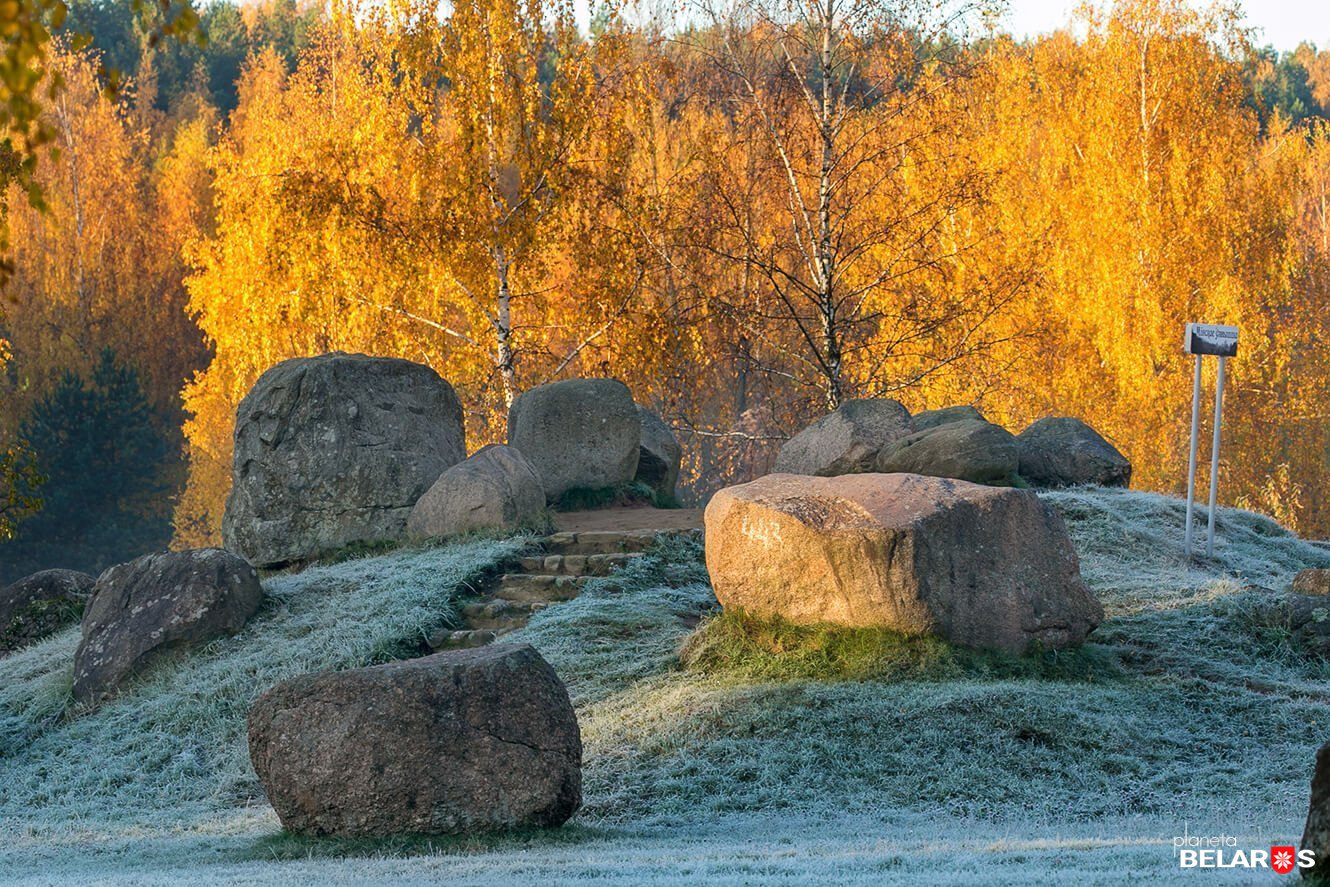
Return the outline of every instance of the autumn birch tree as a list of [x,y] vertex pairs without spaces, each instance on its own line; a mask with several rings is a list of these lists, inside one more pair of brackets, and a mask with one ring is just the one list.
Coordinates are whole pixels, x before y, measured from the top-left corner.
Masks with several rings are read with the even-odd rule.
[[[942,62],[939,39],[969,11],[962,7],[949,16],[929,18],[932,6],[876,3],[865,0],[803,0],[793,3],[744,0],[722,14],[708,8],[713,27],[696,43],[727,76],[731,145],[749,158],[766,194],[762,215],[755,217],[747,203],[752,184],[731,172],[748,164],[722,164],[712,181],[718,202],[729,212],[714,248],[723,259],[748,266],[760,278],[768,298],[735,314],[762,322],[751,326],[752,334],[778,347],[796,368],[790,377],[817,390],[824,407],[833,409],[849,396],[872,395],[893,388],[888,357],[934,338],[945,327],[963,322],[974,306],[932,296],[922,279],[965,249],[938,236],[954,211],[978,199],[980,180],[935,137],[952,121],[938,114],[964,66]],[[947,165],[957,172],[948,178],[931,177],[928,191],[912,186],[925,167]],[[792,340],[780,345],[765,324],[788,325]],[[982,346],[982,337],[970,337],[960,348],[967,354]],[[957,354],[938,355],[937,366],[956,360]]]

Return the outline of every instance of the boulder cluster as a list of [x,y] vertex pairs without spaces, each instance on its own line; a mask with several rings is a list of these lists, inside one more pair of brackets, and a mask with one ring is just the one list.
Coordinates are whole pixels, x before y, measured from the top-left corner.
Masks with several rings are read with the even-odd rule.
[[[65,571],[40,572],[0,592],[0,654],[81,617],[81,637],[73,660],[73,696],[86,707],[105,704],[156,664],[241,630],[264,605],[258,570],[301,564],[344,546],[523,527],[573,492],[645,484],[661,499],[674,497],[682,451],[669,427],[613,379],[580,379],[541,385],[513,399],[505,442],[466,453],[462,405],[451,385],[427,367],[400,359],[336,353],[284,361],[264,373],[237,409],[232,486],[223,523],[224,548],[151,554],[108,569],[98,578]],[[1017,653],[1078,643],[1103,619],[1059,516],[1030,491],[1002,485],[1128,484],[1131,465],[1095,431],[1076,419],[1044,419],[1015,436],[967,406],[911,414],[894,400],[852,400],[792,438],[779,453],[775,474],[717,492],[706,511],[706,560],[721,604],[798,622],[880,627]],[[294,677],[262,692],[248,715],[248,739],[254,767],[284,827],[301,833],[364,836],[558,826],[581,804],[581,736],[568,692],[551,667],[530,646],[491,644],[371,667]]]
[[1127,486],[1131,464],[1093,428],[1075,418],[1045,418],[1014,435],[967,405],[910,414],[902,404],[886,398],[850,400],[795,435],[780,450],[773,474],[717,492],[706,509],[706,558],[716,595],[722,605],[797,623],[884,628],[906,635],[932,634],[962,645],[1019,653],[1078,644],[1103,620],[1102,607],[1081,578],[1078,559],[1060,516],[1025,487]]
[[966,405],[922,412],[913,416],[897,401],[883,398],[851,400],[798,433],[782,447],[775,464],[775,472],[826,477],[862,473],[908,473],[1000,485],[1018,485],[1020,481],[1036,487],[1052,488],[1085,485],[1128,486],[1132,474],[1129,461],[1089,425],[1072,417],[1053,417],[1037,420],[1017,436],[987,420],[977,409]]
[[[426,366],[398,359],[337,353],[285,361],[265,372],[237,409],[232,486],[223,522],[224,548],[155,553],[109,568],[97,578],[61,569],[34,574],[0,591],[0,655],[32,642],[81,617],[81,637],[73,658],[73,697],[84,706],[104,705],[160,663],[242,630],[264,603],[257,569],[303,563],[349,545],[522,527],[572,489],[617,487],[637,480],[665,499],[674,495],[682,449],[662,419],[634,402],[627,386],[610,379],[574,380],[543,385],[519,395],[510,409],[508,442],[466,454],[462,407],[451,385]],[[255,768],[284,827],[301,833],[365,836],[559,825],[581,804],[581,738],[567,690],[549,665],[530,646],[492,645],[374,667],[298,677],[271,687],[258,698],[249,715],[249,742]]]
[[659,497],[673,497],[682,449],[661,418],[635,403],[627,386],[613,379],[577,379],[546,384],[519,394],[509,410],[507,445],[487,446],[467,458],[461,405],[451,385],[426,366],[404,360],[339,353],[283,361],[263,374],[237,410],[231,490],[223,522],[224,545],[261,569],[306,561],[348,545],[396,541],[404,538],[446,538],[482,529],[512,529],[536,521],[545,507],[573,489],[615,487],[638,480],[651,486]]

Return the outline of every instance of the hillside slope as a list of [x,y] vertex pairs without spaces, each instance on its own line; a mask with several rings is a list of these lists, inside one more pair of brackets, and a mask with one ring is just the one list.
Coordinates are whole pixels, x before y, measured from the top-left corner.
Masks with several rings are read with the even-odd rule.
[[577,706],[585,744],[585,806],[569,826],[555,833],[376,844],[300,840],[282,836],[245,757],[242,720],[250,700],[277,679],[300,671],[375,662],[416,651],[424,634],[451,619],[449,604],[465,583],[522,547],[523,539],[406,551],[270,578],[264,611],[242,634],[168,666],[96,713],[66,717],[73,632],[0,661],[0,835],[0,873],[21,883],[91,882],[178,883],[184,869],[195,883],[528,882],[665,883],[698,876],[712,882],[1027,883],[1034,879],[1086,883],[1180,880],[1171,840],[1182,833],[1236,835],[1244,848],[1296,840],[1301,829],[1314,750],[1330,735],[1330,664],[1301,654],[1270,613],[1270,604],[1301,567],[1330,565],[1330,553],[1293,537],[1264,516],[1223,509],[1216,558],[1188,570],[1181,560],[1182,502],[1152,494],[1092,489],[1046,495],[1068,520],[1088,580],[1109,616],[1083,651],[1028,660],[962,655],[935,644],[907,675],[850,680],[757,677],[781,672],[680,665],[678,650],[716,606],[694,545],[666,544],[571,602],[546,609],[510,640],[534,643],[565,679]]

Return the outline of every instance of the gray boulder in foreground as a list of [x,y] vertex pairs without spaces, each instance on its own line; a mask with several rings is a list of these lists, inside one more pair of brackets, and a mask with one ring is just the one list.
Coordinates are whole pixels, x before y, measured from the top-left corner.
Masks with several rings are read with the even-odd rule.
[[82,639],[75,653],[73,695],[80,702],[95,703],[109,696],[127,679],[143,672],[163,653],[198,647],[220,637],[237,632],[260,607],[263,595],[255,568],[232,553],[216,548],[152,554],[107,569],[98,579],[82,618]]
[[508,421],[508,444],[521,452],[536,469],[542,480],[548,501],[555,502],[567,491],[576,488],[601,489],[631,482],[637,471],[641,438],[641,419],[628,387],[614,379],[596,378],[560,381],[542,385],[518,394],[510,407]]
[[820,476],[834,476],[872,471],[875,458],[882,448],[911,434],[910,416],[905,407],[895,400],[879,398],[846,401],[836,410],[802,430],[782,446],[774,465],[774,472]]
[[254,704],[247,719],[251,761],[284,828],[297,833],[351,836],[382,836],[413,833],[457,833],[521,827],[553,827],[564,823],[581,804],[581,740],[578,724],[565,687],[547,662],[529,645],[494,644],[367,668],[307,675],[282,682],[264,693]]
[[985,484],[1003,484],[1012,482],[1017,471],[1019,459],[1015,437],[1001,427],[984,421],[963,420],[936,425],[914,433],[884,448],[877,456],[875,470],[881,473],[908,473],[956,479]]
[[909,474],[858,474],[829,478],[776,474],[717,492],[705,510],[706,564],[719,603],[761,616],[777,616],[794,623],[889,628],[909,635],[932,634],[957,644],[1020,653],[1035,648],[1055,648],[1080,643],[1103,618],[1103,609],[1080,576],[1078,559],[1061,517],[1032,492]]
[[41,639],[78,620],[96,582],[92,576],[72,570],[50,569],[29,575],[0,590],[0,656]]
[[503,445],[487,445],[465,460],[447,469],[413,507],[407,523],[407,533],[413,538],[443,538],[481,529],[513,529],[536,520],[545,508],[546,501],[542,481],[529,461],[516,449]]
[[1034,422],[1017,437],[1019,452],[1019,470],[1022,478],[1034,486],[1052,488],[1085,485],[1128,487],[1133,467],[1122,454],[1089,425],[1079,419],[1070,417],[1048,417]]
[[462,408],[451,386],[427,366],[405,360],[339,352],[281,362],[264,373],[237,409],[233,463],[233,483],[222,525],[225,546],[263,568],[308,560],[352,543],[400,540],[414,504],[444,470],[465,458]]
[[641,423],[641,436],[638,464],[635,479],[651,487],[660,497],[669,498],[675,495],[680,469],[682,449],[672,431],[656,413],[639,405],[638,410]]

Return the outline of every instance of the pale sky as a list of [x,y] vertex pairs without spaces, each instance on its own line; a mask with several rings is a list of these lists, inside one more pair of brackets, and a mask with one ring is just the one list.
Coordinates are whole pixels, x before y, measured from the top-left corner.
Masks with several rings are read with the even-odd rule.
[[[1314,42],[1320,49],[1330,47],[1330,0],[1244,0],[1242,6],[1246,13],[1245,26],[1260,28],[1254,42],[1260,47],[1270,43],[1280,50],[1292,50],[1302,41]],[[1000,27],[1016,36],[1034,35],[1055,30],[1070,21],[1072,10],[1080,5],[1079,0],[1008,0],[1009,8]],[[1200,2],[1198,9],[1210,5]]]

